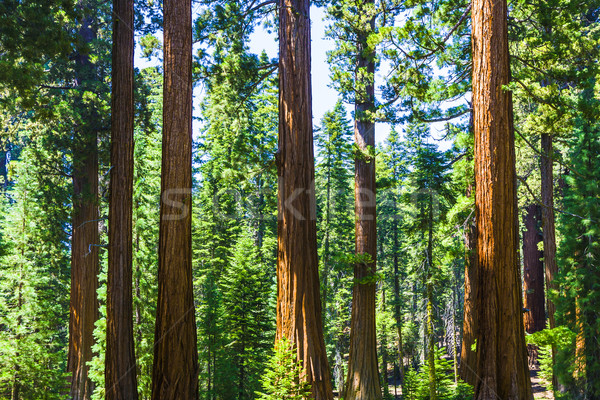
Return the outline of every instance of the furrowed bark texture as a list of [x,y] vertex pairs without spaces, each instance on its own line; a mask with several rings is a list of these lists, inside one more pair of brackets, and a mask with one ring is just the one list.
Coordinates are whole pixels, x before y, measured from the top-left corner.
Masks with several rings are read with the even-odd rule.
[[525,343],[522,310],[522,297],[518,251],[518,237],[514,140],[511,93],[502,88],[510,81],[509,57],[507,33],[507,0],[474,0],[472,8],[473,56],[473,96],[475,147],[475,162],[478,277],[477,284],[476,305],[478,330],[477,339],[477,381],[475,387],[475,399],[529,400],[533,398],[530,384]]
[[[546,287],[546,306],[548,317],[548,324],[551,329],[556,328],[555,317],[556,308],[553,302],[548,297],[551,291],[559,289],[554,281],[558,272],[558,268],[556,260],[556,253],[557,249],[556,244],[554,202],[553,161],[553,147],[552,136],[544,132],[541,136],[541,153],[542,153],[540,165],[541,190],[542,210],[542,221],[545,275]],[[557,376],[553,372],[552,382],[555,392],[559,386]],[[555,363],[556,357],[556,346],[552,346],[552,351],[553,363]]]
[[[359,257],[368,256],[371,262],[359,262],[355,264],[351,319],[350,344],[346,391],[344,399],[349,400],[374,400],[382,398],[378,367],[375,313],[376,285],[374,278],[376,267],[377,244],[376,211],[375,160],[372,154],[375,146],[375,125],[369,113],[375,109],[373,80],[375,67],[374,61],[375,53],[367,46],[367,33],[359,33],[357,43],[357,68],[367,74],[367,78],[357,77],[359,88],[355,96],[355,140],[359,153],[355,158],[355,233],[356,253]],[[374,22],[372,18],[370,24],[374,29]]]
[[474,223],[469,223],[466,228],[465,235],[465,274],[464,297],[464,312],[461,353],[460,370],[460,379],[474,386],[476,382],[476,352],[473,346],[475,344],[477,335],[477,316],[476,305],[477,283],[476,248],[476,227]]
[[[86,125],[78,127],[73,143],[73,199],[71,261],[70,315],[69,326],[69,346],[67,370],[71,375],[70,399],[75,400],[90,399],[95,388],[88,376],[89,368],[86,363],[92,360],[92,353],[94,325],[99,316],[97,295],[99,266],[98,197],[98,180],[97,115],[80,102],[81,111],[87,121]],[[88,54],[78,49],[75,59],[76,86],[81,87],[91,80],[97,79],[94,68],[90,62]],[[92,27],[92,18],[88,15],[81,22],[79,34],[83,43],[90,43],[97,37]],[[86,7],[80,2],[79,7]]]
[[287,338],[296,346],[298,358],[303,364],[305,371],[304,379],[310,383],[313,399],[333,399],[329,367],[324,344],[317,255],[317,249],[312,118],[312,100],[310,70],[310,21],[308,0],[279,0],[279,36],[280,40],[279,87],[278,222],[278,243],[277,274],[278,290],[276,339]]
[[524,306],[528,311],[524,313],[525,331],[531,334],[539,331],[545,329],[545,306],[544,279],[543,252],[538,249],[538,243],[542,241],[542,236],[538,228],[538,223],[541,218],[541,210],[539,205],[529,205],[526,209],[526,214],[524,218],[525,230],[523,234],[524,285]]
[[[554,203],[553,193],[554,189],[553,178],[553,162],[552,158],[553,150],[552,137],[547,134],[541,134],[541,164],[540,168],[541,176],[541,199],[543,204],[542,211],[542,222],[544,250],[544,259],[546,284],[549,289],[556,290],[557,288],[554,280],[558,270],[556,259],[556,245],[555,226]],[[548,316],[550,328],[555,328],[555,306],[548,298],[547,303]]]
[[164,5],[164,48],[163,135],[159,245],[158,296],[153,369],[152,400],[198,399],[198,355],[192,281],[191,225],[192,147],[192,33],[191,0],[165,0]]
[[106,400],[134,400],[138,398],[133,330],[132,269],[132,207],[133,185],[134,123],[134,96],[133,77],[134,34],[133,30],[134,16],[133,0],[114,0],[113,5],[112,97],[110,195],[109,202],[107,297],[107,318],[105,374]]

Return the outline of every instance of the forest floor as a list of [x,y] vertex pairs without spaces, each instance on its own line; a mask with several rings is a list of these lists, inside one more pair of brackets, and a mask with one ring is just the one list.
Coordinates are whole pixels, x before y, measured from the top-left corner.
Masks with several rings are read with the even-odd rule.
[[535,400],[554,400],[553,392],[547,389],[548,385],[539,375],[539,368],[540,367],[536,366],[530,370],[530,373],[532,388]]
[[[548,390],[548,382],[547,382],[539,376],[539,366],[536,364],[530,371],[530,375],[532,387],[533,395],[535,400],[554,400],[554,396],[552,391]],[[395,387],[393,383],[389,385],[389,393],[397,400],[401,400],[402,398],[398,381]],[[334,392],[334,398],[339,399],[337,392]],[[397,396],[394,395],[396,389]]]

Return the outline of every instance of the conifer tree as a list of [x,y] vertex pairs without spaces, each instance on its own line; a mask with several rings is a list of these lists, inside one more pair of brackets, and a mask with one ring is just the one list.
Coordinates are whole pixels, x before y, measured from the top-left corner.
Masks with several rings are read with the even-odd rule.
[[353,198],[351,193],[352,181],[351,169],[352,151],[351,139],[352,131],[350,124],[346,117],[346,111],[341,101],[338,101],[332,111],[326,113],[321,122],[322,127],[316,135],[317,152],[316,177],[316,190],[319,246],[319,255],[321,262],[321,295],[323,306],[323,319],[325,335],[325,342],[332,367],[334,383],[339,392],[343,391],[344,374],[343,355],[348,352],[348,340],[347,329],[349,325],[349,315],[347,308],[351,301],[350,291],[351,277],[348,261],[350,255],[354,253]]
[[317,239],[315,215],[314,169],[310,45],[310,4],[308,0],[279,0],[279,147],[277,156],[278,178],[278,212],[277,295],[277,323],[276,340],[288,339],[294,346],[305,371],[301,379],[310,383],[313,397],[317,400],[333,399],[329,369],[323,335],[317,253]]
[[507,22],[507,3],[478,0],[472,4],[473,54],[473,103],[475,143],[474,149],[476,192],[475,198],[477,229],[477,286],[476,305],[478,332],[477,337],[477,365],[476,372],[479,378],[475,386],[475,399],[512,398],[531,399],[532,395],[527,363],[522,312],[522,299],[518,249],[516,197],[516,184],[512,97],[504,88],[510,81]]
[[134,68],[133,64],[134,52],[134,0],[114,0],[113,5],[113,42],[111,128],[111,165],[109,211],[108,264],[107,280],[106,381],[106,399],[127,399],[136,400],[138,397],[133,327],[133,307],[132,262],[133,254],[132,232],[134,157]]
[[198,399],[198,355],[192,281],[192,234],[191,230],[192,180],[192,25],[191,4],[189,0],[181,1],[169,0],[164,3],[164,75],[163,98],[163,127],[161,182],[158,283],[158,294],[153,367],[152,399]]
[[397,341],[396,359],[393,363],[398,369],[398,373],[401,388],[403,388],[404,376],[404,362],[405,356],[402,331],[404,324],[403,312],[405,300],[405,291],[406,263],[404,259],[402,249],[407,238],[401,232],[403,226],[404,214],[401,208],[401,192],[406,183],[406,178],[409,163],[407,150],[399,133],[394,128],[386,140],[385,144],[379,151],[381,156],[378,160],[377,173],[378,179],[377,186],[380,194],[378,198],[378,234],[381,251],[380,252],[382,260],[381,266],[384,276],[391,276],[392,280],[388,284],[393,294],[392,299],[389,303],[393,306],[393,315],[396,331],[395,341]]
[[225,332],[227,350],[232,376],[231,398],[241,400],[252,399],[254,394],[260,387],[260,381],[274,338],[274,310],[269,308],[272,301],[272,287],[273,281],[269,276],[269,272],[259,260],[259,253],[249,232],[244,232],[235,244],[233,259],[221,279],[221,286],[223,295],[224,327],[231,327]]
[[[67,185],[60,178],[49,176],[42,159],[47,162],[57,161],[53,155],[46,153],[40,142],[30,142],[18,161],[12,161],[11,174],[12,188],[2,194],[2,218],[0,225],[2,248],[0,252],[0,363],[0,393],[7,398],[16,399],[36,398],[53,399],[63,398],[66,390],[66,351],[68,335],[65,325],[68,315],[68,255],[66,227],[66,218],[68,212],[65,205],[68,193]],[[44,131],[34,124],[31,128],[37,132]]]
[[[561,269],[559,277],[560,290],[554,298],[558,306],[559,323],[565,324],[578,337],[573,345],[560,349],[558,367],[560,383],[568,385],[567,389],[584,397],[593,398],[600,395],[600,353],[595,343],[600,333],[597,311],[600,303],[598,254],[599,250],[598,225],[599,220],[598,187],[594,182],[598,182],[598,156],[600,149],[598,138],[598,124],[579,119],[574,137],[570,142],[569,160],[574,172],[566,177],[567,183],[565,190],[564,206],[565,212],[560,217],[560,228],[564,236],[560,244],[559,258]],[[591,105],[596,103],[588,98],[587,103]],[[588,109],[597,109],[597,104]]]

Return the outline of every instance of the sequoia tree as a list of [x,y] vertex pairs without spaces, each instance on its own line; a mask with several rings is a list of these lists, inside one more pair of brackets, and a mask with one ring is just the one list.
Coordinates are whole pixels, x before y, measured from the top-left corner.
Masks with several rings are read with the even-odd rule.
[[191,0],[165,0],[164,5],[164,75],[163,98],[163,135],[159,240],[158,293],[153,368],[152,399],[198,399],[198,355],[192,281],[191,215],[192,159],[192,33]]
[[522,296],[519,264],[514,135],[511,93],[504,88],[510,81],[509,56],[507,30],[507,1],[474,0],[472,8],[473,84],[473,103],[475,144],[474,151],[476,188],[475,197],[477,233],[477,283],[476,306],[478,330],[476,346],[477,352],[477,381],[475,385],[475,399],[532,399],[524,336],[522,309]]
[[132,222],[134,126],[133,67],[134,45],[134,34],[133,30],[134,14],[133,0],[114,0],[113,5],[112,100],[110,193],[109,206],[109,222],[107,290],[107,314],[105,372],[106,399],[137,399],[136,367],[133,334],[132,273]]
[[378,368],[376,327],[375,318],[376,284],[375,275],[377,248],[375,159],[374,153],[375,141],[375,124],[372,115],[375,109],[374,75],[375,69],[375,50],[368,40],[370,34],[375,28],[374,1],[368,0],[359,4],[359,15],[367,21],[364,28],[356,32],[356,60],[355,117],[355,141],[356,145],[355,166],[355,238],[357,259],[354,269],[355,283],[353,289],[350,340],[350,347],[345,398],[349,400],[378,399],[382,397]]
[[278,168],[279,190],[278,196],[277,311],[277,325],[276,340],[287,338],[296,348],[298,357],[305,369],[303,379],[310,383],[313,397],[320,400],[333,398],[330,376],[323,335],[317,252],[312,115],[309,0],[279,0],[279,135]]
[[546,325],[545,318],[545,305],[544,282],[543,252],[538,249],[538,245],[542,240],[542,235],[538,228],[538,223],[541,218],[541,209],[539,205],[532,204],[526,207],[526,212],[524,219],[525,231],[523,232],[524,288],[524,304],[526,311],[524,315],[525,329],[530,334],[544,329]]
[[94,339],[93,334],[95,323],[99,316],[97,294],[99,265],[98,155],[98,146],[99,116],[97,111],[85,101],[86,92],[97,83],[97,72],[94,65],[91,61],[88,46],[97,39],[97,34],[91,8],[85,1],[80,1],[78,5],[81,11],[78,33],[80,37],[74,58],[74,85],[77,90],[74,103],[83,123],[75,124],[72,144],[73,164],[72,168],[73,198],[71,252],[71,273],[69,339],[69,348],[67,370],[72,375],[70,395],[73,400],[89,399],[93,392],[93,385],[88,376],[89,367],[87,363],[92,360]]

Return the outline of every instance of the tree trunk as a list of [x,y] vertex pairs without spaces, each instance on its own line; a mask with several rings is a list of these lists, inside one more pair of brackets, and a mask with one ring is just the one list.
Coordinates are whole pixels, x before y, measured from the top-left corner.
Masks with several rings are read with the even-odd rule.
[[279,0],[279,55],[279,142],[278,165],[279,188],[278,195],[278,240],[277,275],[278,291],[276,340],[287,337],[296,347],[298,358],[303,364],[305,374],[302,378],[310,383],[313,397],[320,400],[333,398],[329,368],[324,344],[318,268],[314,179],[314,164],[312,118],[312,102],[310,68],[310,21],[308,0]]
[[531,334],[545,329],[545,308],[544,279],[543,252],[538,249],[538,243],[542,241],[542,237],[541,233],[538,229],[538,223],[541,217],[541,210],[539,205],[529,205],[526,209],[526,213],[524,220],[525,230],[523,234],[524,285],[525,298],[524,306],[528,311],[524,313],[524,322],[526,332]]
[[107,317],[105,375],[106,399],[134,400],[138,398],[133,330],[132,255],[132,229],[134,126],[134,90],[133,83],[134,33],[132,29],[134,21],[134,9],[133,0],[113,0],[112,94],[111,156],[108,240],[107,307]]
[[[541,136],[541,161],[540,165],[541,187],[542,213],[543,249],[546,289],[546,306],[548,317],[548,324],[551,330],[556,327],[554,315],[556,308],[552,301],[548,297],[551,291],[559,289],[554,281],[558,272],[558,268],[556,260],[556,244],[555,225],[554,202],[553,161],[553,149],[552,136],[544,132]],[[554,372],[552,380],[554,390],[558,390],[558,382],[556,374]],[[556,355],[556,346],[552,346],[553,365],[555,363]]]
[[[384,397],[389,397],[388,369],[387,348],[387,331],[386,324],[384,319],[382,323],[382,333],[380,344],[382,361],[381,370],[383,375],[381,384],[383,385],[383,389]],[[382,287],[382,314],[385,315],[386,313],[386,304],[385,287]],[[384,252],[380,245],[380,255]]]
[[[467,223],[465,230],[465,273],[463,323],[461,352],[460,363],[460,378],[465,382],[473,386],[476,384],[476,352],[473,348],[476,342],[477,332],[477,313],[475,300],[477,291],[476,240],[476,227],[474,223]],[[472,196],[472,190],[470,187],[467,191],[468,198]]]
[[[95,323],[99,316],[99,306],[97,296],[99,267],[98,192],[98,172],[97,123],[98,115],[79,99],[78,103],[87,125],[76,127],[76,134],[73,140],[73,170],[72,174],[73,188],[73,199],[71,261],[70,314],[69,327],[69,346],[67,370],[71,375],[70,396],[72,400],[89,400],[95,388],[88,376],[88,364],[93,357],[92,347],[95,341],[93,337]],[[96,33],[92,28],[93,17],[86,15],[80,24],[79,33],[83,45],[77,49],[75,57],[75,83],[77,87],[82,87],[89,81],[96,79],[94,68],[87,53],[82,48],[96,39]],[[84,9],[84,13],[89,13],[82,1],[79,6]]]
[[152,400],[198,399],[198,355],[192,279],[191,222],[192,152],[192,31],[191,0],[165,0],[164,5],[164,71],[163,108],[163,137],[161,179],[161,197],[159,239],[158,293],[152,387]]
[[401,390],[403,390],[404,384],[404,355],[403,348],[402,325],[401,300],[400,295],[399,256],[398,258],[399,248],[399,239],[397,215],[398,215],[396,199],[394,196],[393,201],[393,217],[394,219],[392,223],[393,245],[394,245],[393,252],[394,284],[394,316],[397,330],[398,346],[398,358]]
[[90,399],[93,392],[93,386],[91,381],[88,377],[88,362],[92,360],[92,347],[95,341],[93,337],[94,325],[99,316],[97,295],[99,266],[98,257],[98,245],[99,241],[97,195],[98,197],[98,161],[96,137],[94,134],[85,147],[77,152],[79,156],[85,157],[80,164],[74,165],[73,174],[74,197],[73,202],[71,262],[70,336],[69,341],[68,372],[72,373],[71,390],[71,396],[73,400]]
[[[357,46],[357,83],[358,89],[355,94],[355,140],[357,148],[355,159],[355,211],[356,253],[359,258],[365,258],[356,263],[354,269],[354,281],[351,317],[350,346],[346,393],[344,399],[349,400],[376,400],[382,398],[378,368],[375,312],[376,292],[375,282],[377,242],[376,215],[376,187],[374,150],[375,144],[375,125],[370,114],[375,108],[374,91],[375,52],[368,44],[368,31],[358,33]],[[374,18],[369,18],[370,30],[374,30]],[[373,0],[366,0],[365,5],[373,4]]]
[[435,367],[435,351],[434,328],[433,293],[433,283],[432,281],[433,265],[433,201],[432,194],[429,194],[428,215],[428,234],[426,266],[427,269],[425,283],[426,290],[427,308],[426,330],[427,344],[427,356],[429,379],[429,400],[437,400],[436,372]]
[[325,325],[325,320],[327,317],[327,310],[328,292],[330,268],[330,239],[331,205],[331,155],[328,150],[327,168],[326,193],[325,216],[325,230],[323,259],[322,294],[321,293],[323,320],[323,325]]
[[503,88],[510,80],[507,28],[507,1],[474,0],[472,10],[473,54],[473,100],[475,143],[474,152],[475,161],[477,241],[478,275],[476,301],[478,331],[477,336],[477,381],[475,387],[475,399],[532,399],[525,343],[522,310],[522,296],[519,261],[514,138],[511,94]]

